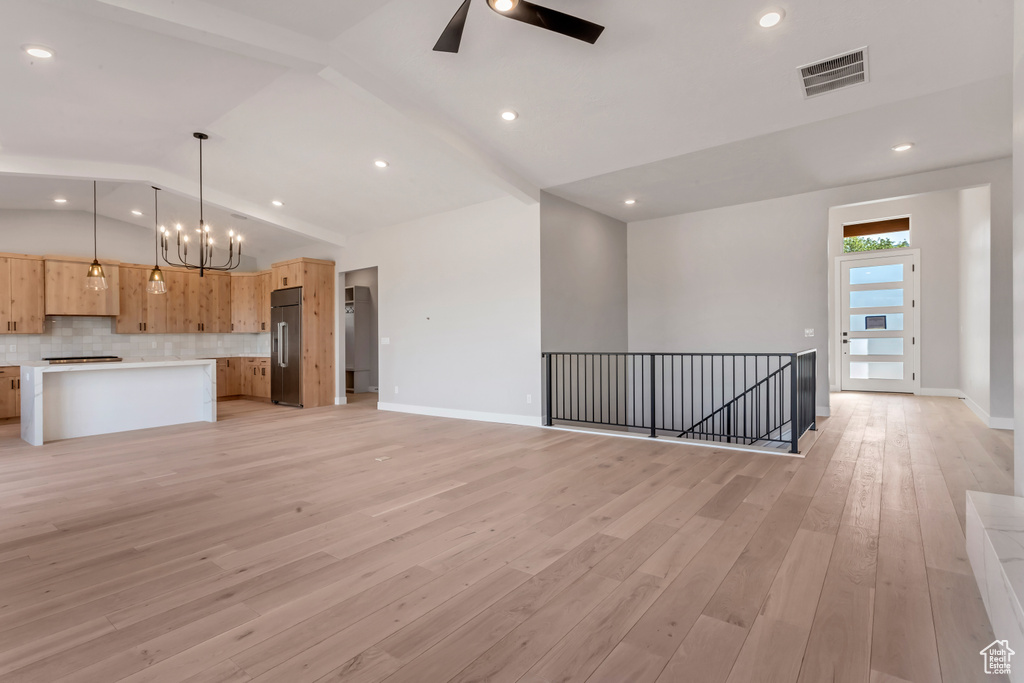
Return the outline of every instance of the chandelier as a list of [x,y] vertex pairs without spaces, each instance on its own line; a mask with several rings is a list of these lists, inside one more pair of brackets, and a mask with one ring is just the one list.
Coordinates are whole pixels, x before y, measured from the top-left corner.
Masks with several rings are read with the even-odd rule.
[[[242,248],[242,237],[230,229],[228,237],[227,260],[219,265],[214,264],[214,240],[210,232],[210,226],[204,222],[203,207],[203,169],[202,142],[208,139],[208,135],[197,131],[193,135],[199,142],[199,195],[200,215],[196,240],[198,247],[198,261],[194,263],[189,261],[189,253],[190,235],[184,234],[181,224],[176,226],[176,242],[177,252],[175,262],[169,258],[169,231],[161,227],[161,241],[163,259],[167,264],[180,266],[190,270],[198,270],[201,278],[205,271],[229,271],[239,268]],[[175,256],[172,252],[171,257]]]

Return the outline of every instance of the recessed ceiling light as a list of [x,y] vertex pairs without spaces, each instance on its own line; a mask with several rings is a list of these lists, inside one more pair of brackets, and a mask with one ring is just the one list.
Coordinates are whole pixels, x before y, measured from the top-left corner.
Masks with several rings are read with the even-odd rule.
[[891,149],[896,152],[904,152],[909,150],[914,147],[914,143],[908,143],[904,143],[893,146]]
[[51,59],[54,55],[54,51],[51,49],[43,46],[35,45],[24,45],[23,49],[28,55],[41,59]]
[[631,206],[636,204],[636,200],[634,199],[628,199],[623,202],[627,205]]
[[779,24],[785,16],[784,10],[780,9],[771,9],[762,15],[759,20],[759,25],[763,28],[770,28]]
[[55,197],[54,202],[58,204],[65,204],[68,200],[64,198],[56,198]]
[[506,121],[510,122],[515,120],[519,117],[518,113],[512,110],[509,110],[502,112],[501,117]]
[[383,160],[376,160],[374,163],[376,167],[382,169],[386,168],[390,165],[387,161]]
[[142,216],[143,214],[141,211],[137,210],[132,210],[131,213],[136,216]]
[[279,200],[272,200],[272,205],[276,207],[282,207],[284,203]]

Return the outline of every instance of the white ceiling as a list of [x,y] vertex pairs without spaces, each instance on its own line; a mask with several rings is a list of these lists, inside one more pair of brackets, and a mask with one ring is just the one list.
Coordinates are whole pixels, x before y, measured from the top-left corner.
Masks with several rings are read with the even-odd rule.
[[[786,20],[768,32],[756,26],[762,0],[683,4],[674,0],[547,0],[546,5],[608,26],[595,46],[502,18],[479,0],[472,6],[460,55],[430,51],[460,0],[90,0],[0,0],[0,74],[6,106],[0,107],[0,173],[107,179],[130,189],[156,183],[181,196],[196,196],[197,159],[192,130],[206,130],[206,190],[211,203],[249,215],[293,245],[303,236],[343,244],[346,235],[511,194],[531,202],[543,187],[613,215],[646,216],[763,195],[922,170],[1008,154],[1012,2],[935,0],[926,4],[880,0],[785,0]],[[871,83],[807,101],[800,94],[797,66],[869,45]],[[43,64],[19,50],[27,42],[53,46],[56,58]],[[888,149],[898,137],[920,143],[906,158],[893,159]],[[9,176],[0,176],[0,209],[18,198]],[[631,215],[616,204],[625,192],[644,198]],[[508,125],[497,116],[505,107],[517,110],[521,118]],[[384,172],[372,166],[377,157],[392,163]]]
[[[899,176],[1006,156],[1011,145],[1012,123],[1010,77],[1004,76],[708,149],[559,186],[547,191],[626,222],[644,220]],[[908,152],[895,152],[890,147],[911,140],[916,145]],[[636,199],[636,205],[624,205],[626,198]]]

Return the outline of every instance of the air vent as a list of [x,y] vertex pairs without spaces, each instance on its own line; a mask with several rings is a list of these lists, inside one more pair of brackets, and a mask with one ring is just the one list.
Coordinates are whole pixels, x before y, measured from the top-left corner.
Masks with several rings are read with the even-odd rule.
[[858,84],[868,81],[867,54],[867,47],[851,52],[836,56],[820,62],[800,67],[799,69],[806,99]]
[[231,216],[236,219],[241,220],[247,220],[248,217],[237,213],[232,213]]

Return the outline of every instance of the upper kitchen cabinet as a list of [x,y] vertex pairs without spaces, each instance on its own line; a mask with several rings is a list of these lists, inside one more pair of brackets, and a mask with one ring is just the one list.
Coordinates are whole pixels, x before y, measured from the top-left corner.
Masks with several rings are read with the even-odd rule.
[[304,268],[303,264],[304,260],[300,258],[278,263],[272,265],[272,286],[273,290],[302,286]]
[[112,261],[102,262],[108,288],[103,291],[90,290],[86,288],[87,271],[92,259],[67,257],[46,257],[44,289],[45,293],[45,315],[66,316],[118,316],[120,308],[119,263]]
[[157,332],[157,329],[150,330],[148,315],[148,298],[168,295],[148,295],[146,291],[149,272],[146,268],[139,266],[132,266],[120,265],[119,270],[119,312],[116,319],[116,333],[121,334],[128,334],[150,332]]
[[265,271],[258,274],[257,285],[258,290],[257,311],[257,316],[260,326],[259,332],[271,331],[271,294],[273,290],[273,275],[272,271]]
[[191,289],[197,293],[194,299],[196,315],[193,316],[193,331],[209,333],[226,333],[231,331],[231,277],[227,273],[206,271],[201,278],[197,271],[191,271]]
[[233,273],[230,278],[231,286],[231,331],[237,333],[252,333],[260,331],[260,322],[258,318],[258,313],[260,293],[258,273]]
[[0,254],[0,334],[43,334],[44,312],[44,263],[42,257],[12,254]]
[[256,273],[232,273],[231,278],[231,331],[238,333],[250,333],[267,332],[270,328],[270,292],[272,291],[273,275],[270,270]]

